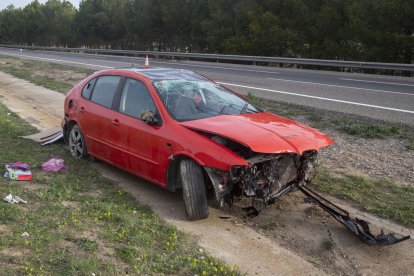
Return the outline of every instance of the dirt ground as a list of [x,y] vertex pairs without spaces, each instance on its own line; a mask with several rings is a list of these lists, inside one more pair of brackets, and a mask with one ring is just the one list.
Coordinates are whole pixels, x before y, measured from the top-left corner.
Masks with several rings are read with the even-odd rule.
[[[232,209],[226,210],[209,209],[210,215],[208,219],[195,222],[186,221],[181,195],[167,192],[145,181],[100,162],[91,163],[107,177],[114,180],[120,187],[129,192],[142,203],[150,206],[154,211],[181,230],[191,233],[197,237],[201,246],[214,255],[221,258],[230,264],[238,265],[249,274],[268,275],[321,275],[325,273],[333,275],[410,275],[414,269],[414,241],[410,240],[396,245],[385,247],[371,247],[362,243],[342,226],[328,216],[318,207],[304,201],[304,196],[299,192],[291,193],[253,219],[244,218],[241,208],[245,202],[239,202]],[[12,110],[40,129],[58,125],[63,112],[63,95],[47,89],[35,86],[25,81],[19,80],[0,72],[0,100]],[[373,217],[343,204],[350,212],[369,219],[389,230],[413,235],[413,231]],[[346,143],[339,143],[338,156],[353,159],[352,155],[348,155]],[[359,163],[347,163],[350,169],[358,170]],[[398,160],[398,153],[387,152]]]

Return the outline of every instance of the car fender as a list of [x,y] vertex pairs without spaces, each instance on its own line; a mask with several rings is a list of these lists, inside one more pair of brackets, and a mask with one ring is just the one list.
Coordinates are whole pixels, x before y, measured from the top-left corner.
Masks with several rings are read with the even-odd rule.
[[[180,187],[179,181],[176,180],[178,165],[181,160],[186,158],[194,160],[198,164],[205,169],[206,168],[212,168],[225,171],[229,171],[232,165],[248,165],[247,161],[224,146],[201,134],[180,125],[175,125],[176,129],[174,133],[177,137],[171,137],[171,140],[180,141],[177,143],[171,144],[172,148],[172,152],[167,164],[166,183],[166,189],[170,191],[175,191],[175,189]],[[176,138],[181,136],[181,140]]]

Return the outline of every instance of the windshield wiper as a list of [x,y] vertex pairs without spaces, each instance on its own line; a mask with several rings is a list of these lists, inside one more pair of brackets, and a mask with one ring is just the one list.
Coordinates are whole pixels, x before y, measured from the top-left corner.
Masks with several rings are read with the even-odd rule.
[[248,103],[246,103],[242,108],[240,112],[240,114],[243,114],[248,106]]
[[218,115],[221,115],[224,111],[226,109],[227,105],[224,105],[226,106],[222,106],[224,107],[220,110]]

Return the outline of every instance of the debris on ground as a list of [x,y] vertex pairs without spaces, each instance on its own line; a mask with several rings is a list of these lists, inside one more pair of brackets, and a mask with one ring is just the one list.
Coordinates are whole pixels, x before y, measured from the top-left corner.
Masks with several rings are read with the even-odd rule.
[[22,199],[18,196],[14,196],[11,194],[7,195],[4,199],[3,197],[3,200],[11,204],[18,203],[22,203],[27,204],[27,201],[26,201]]
[[20,136],[20,138],[29,139],[34,141],[43,145],[46,145],[51,144],[60,140],[63,138],[63,134],[62,129],[61,127],[55,127],[42,131],[38,133],[26,136]]
[[42,170],[48,172],[55,172],[65,169],[64,160],[60,158],[53,158],[42,164]]
[[32,174],[30,170],[30,166],[19,161],[18,162],[9,164],[6,165],[6,171],[4,175],[5,178],[8,178],[12,180],[23,181],[30,181],[32,178]]
[[29,237],[30,236],[28,232],[25,232],[20,236],[25,237]]

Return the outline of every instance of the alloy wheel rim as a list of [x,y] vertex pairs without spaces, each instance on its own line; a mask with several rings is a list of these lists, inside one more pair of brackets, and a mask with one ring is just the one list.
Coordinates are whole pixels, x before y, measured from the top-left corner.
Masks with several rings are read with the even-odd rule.
[[82,157],[84,149],[84,146],[83,139],[82,135],[78,129],[72,129],[69,138],[69,145],[71,153],[74,157],[78,158]]

